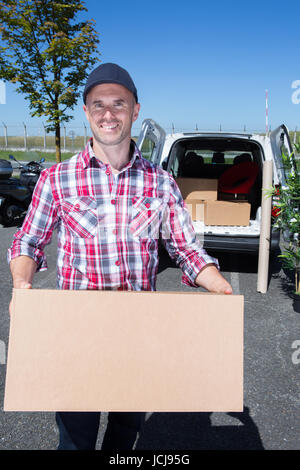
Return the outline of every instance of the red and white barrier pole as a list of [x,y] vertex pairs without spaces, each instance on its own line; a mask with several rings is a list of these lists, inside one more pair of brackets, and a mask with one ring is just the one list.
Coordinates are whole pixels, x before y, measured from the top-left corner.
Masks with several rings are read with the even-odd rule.
[[266,136],[267,136],[269,131],[268,118],[268,90],[266,90]]

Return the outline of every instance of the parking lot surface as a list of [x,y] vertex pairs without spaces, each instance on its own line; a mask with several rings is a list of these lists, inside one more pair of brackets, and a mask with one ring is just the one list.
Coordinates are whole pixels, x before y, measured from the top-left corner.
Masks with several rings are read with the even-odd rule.
[[[188,450],[243,449],[290,450],[300,449],[299,408],[300,403],[299,390],[300,355],[295,348],[295,342],[300,340],[300,314],[293,311],[291,293],[291,283],[287,274],[282,270],[278,260],[274,259],[270,267],[270,280],[267,294],[257,293],[257,258],[248,256],[217,254],[223,274],[233,287],[234,294],[243,294],[245,309],[244,344],[244,412],[237,413],[147,413],[144,425],[134,448],[141,450]],[[6,260],[6,254],[16,227],[4,228],[0,226],[0,278],[1,282],[0,325],[0,450],[55,450],[59,441],[55,422],[54,413],[39,413],[3,412],[6,359],[9,329],[9,319],[8,308],[12,287],[10,275]],[[169,259],[166,255],[162,254],[158,276],[157,291],[182,291],[195,290],[181,284],[181,272]],[[33,288],[55,288],[55,267],[56,247],[55,238],[46,250],[49,267],[48,271],[36,275]],[[107,418],[107,414],[103,412],[96,449],[100,449]]]

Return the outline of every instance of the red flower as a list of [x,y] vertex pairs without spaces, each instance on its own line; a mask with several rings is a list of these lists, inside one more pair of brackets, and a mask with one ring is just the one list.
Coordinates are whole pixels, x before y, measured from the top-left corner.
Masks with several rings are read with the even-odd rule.
[[272,211],[271,213],[273,217],[277,217],[280,213],[280,208],[275,206],[272,207]]

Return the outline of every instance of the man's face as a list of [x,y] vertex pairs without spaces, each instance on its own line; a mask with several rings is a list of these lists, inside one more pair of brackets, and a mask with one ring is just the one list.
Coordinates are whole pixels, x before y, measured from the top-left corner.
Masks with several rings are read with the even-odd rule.
[[121,85],[107,83],[109,84],[101,84],[93,87],[87,96],[86,103],[83,108],[90,125],[94,139],[100,144],[108,146],[117,145],[127,139],[130,140],[132,123],[137,119],[140,109],[140,105],[136,103],[132,93]]

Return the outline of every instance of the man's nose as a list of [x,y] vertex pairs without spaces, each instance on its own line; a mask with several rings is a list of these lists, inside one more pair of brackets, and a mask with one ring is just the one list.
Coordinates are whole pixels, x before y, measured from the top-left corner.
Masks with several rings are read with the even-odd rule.
[[111,106],[105,106],[103,109],[103,117],[107,118],[112,116],[114,115],[113,110]]

